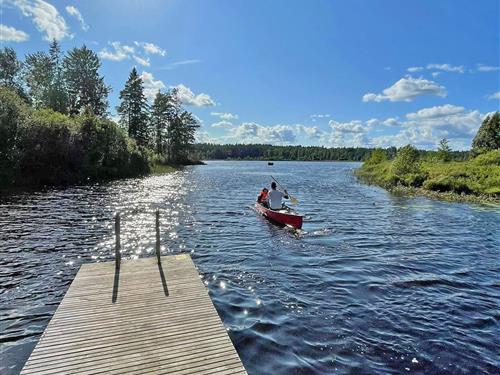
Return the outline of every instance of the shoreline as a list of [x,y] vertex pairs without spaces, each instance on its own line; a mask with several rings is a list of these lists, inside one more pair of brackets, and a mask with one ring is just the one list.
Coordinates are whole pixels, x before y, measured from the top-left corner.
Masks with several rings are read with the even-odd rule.
[[468,203],[488,205],[496,205],[500,206],[500,198],[484,195],[465,194],[465,193],[460,194],[453,192],[441,192],[428,190],[423,188],[407,187],[401,185],[393,186],[385,186],[371,181],[367,178],[356,173],[359,170],[355,170],[354,174],[358,181],[367,185],[380,187],[391,194],[413,198],[418,197],[422,197],[435,200],[458,203]]

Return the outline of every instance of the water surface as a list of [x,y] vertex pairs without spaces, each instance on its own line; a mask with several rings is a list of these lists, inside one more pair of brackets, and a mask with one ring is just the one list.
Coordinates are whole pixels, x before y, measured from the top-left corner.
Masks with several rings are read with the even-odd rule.
[[[450,203],[418,198],[396,197],[379,188],[358,183],[352,174],[357,163],[276,162],[272,168],[263,162],[211,162],[206,166],[190,167],[173,174],[0,197],[0,374],[18,374],[82,263],[113,260],[112,216],[117,211],[122,212],[122,241],[124,257],[134,258],[150,256],[154,249],[154,209],[161,209],[163,253],[190,252],[249,374],[319,374],[328,373],[385,374],[417,373],[426,374],[498,374],[500,370],[498,338],[500,334],[500,211],[498,207]],[[251,207],[258,192],[270,179],[271,174],[284,184],[300,201],[298,209],[306,215],[303,233],[297,235],[275,226],[256,214]]]

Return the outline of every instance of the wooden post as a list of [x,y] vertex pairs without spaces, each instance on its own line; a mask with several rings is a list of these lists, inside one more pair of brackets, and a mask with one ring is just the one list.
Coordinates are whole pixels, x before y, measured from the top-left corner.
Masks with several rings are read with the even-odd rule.
[[120,232],[120,214],[118,211],[115,216],[115,267],[118,268],[120,267],[121,257],[121,253]]
[[162,263],[161,262],[160,240],[160,216],[159,209],[157,209],[156,212],[156,253],[158,264]]

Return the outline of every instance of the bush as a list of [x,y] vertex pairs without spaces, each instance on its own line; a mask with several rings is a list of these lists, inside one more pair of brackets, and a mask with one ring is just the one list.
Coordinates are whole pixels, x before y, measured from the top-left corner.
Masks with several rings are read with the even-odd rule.
[[385,152],[382,149],[378,148],[371,152],[371,153],[369,157],[366,161],[365,163],[368,165],[372,165],[379,164],[388,160]]

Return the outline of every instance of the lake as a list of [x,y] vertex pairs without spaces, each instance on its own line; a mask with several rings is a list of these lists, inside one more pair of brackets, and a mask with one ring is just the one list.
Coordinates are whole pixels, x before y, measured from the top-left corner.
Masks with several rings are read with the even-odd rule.
[[[114,251],[113,216],[118,210],[122,215],[122,244],[124,257],[133,259],[153,255],[155,242],[154,210],[161,209],[162,253],[190,252],[245,366],[250,374],[324,374],[328,373],[385,374],[499,374],[500,368],[498,339],[500,332],[500,208],[496,206],[473,205],[394,196],[382,189],[357,182],[352,172],[360,164],[345,162],[275,162],[273,167],[264,162],[211,161],[205,166],[188,167],[172,174],[16,194],[0,197],[0,374],[17,374],[30,354],[82,263],[113,260]],[[296,208],[305,215],[303,231],[296,233],[277,227],[256,214],[252,207],[260,189],[271,181],[272,174],[301,202]]]

